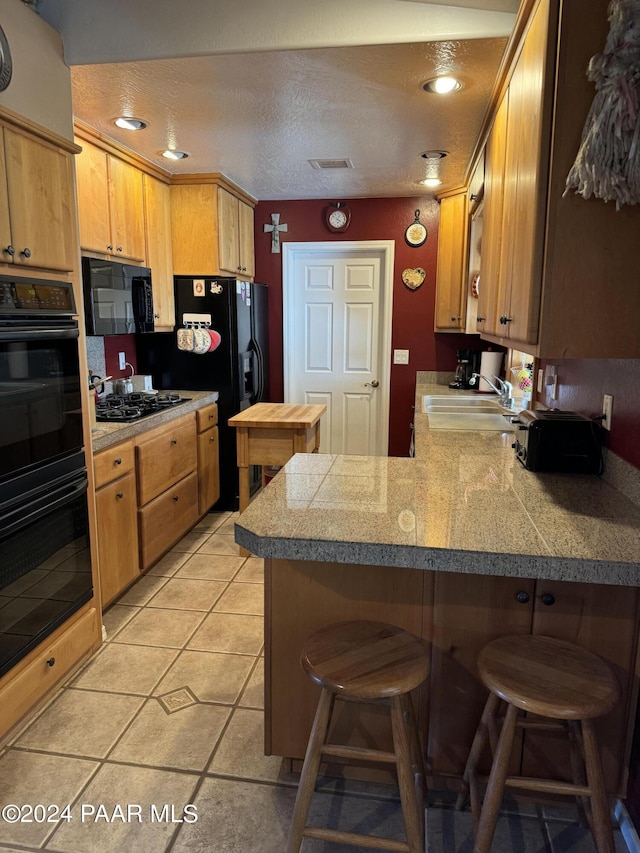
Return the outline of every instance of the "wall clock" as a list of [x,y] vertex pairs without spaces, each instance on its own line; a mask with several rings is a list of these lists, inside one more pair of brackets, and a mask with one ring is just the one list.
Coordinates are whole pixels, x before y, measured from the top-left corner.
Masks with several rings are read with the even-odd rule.
[[345,232],[349,226],[350,222],[351,214],[350,210],[344,202],[336,202],[331,204],[324,210],[325,224],[328,230],[335,233]]
[[405,232],[405,240],[409,246],[418,248],[423,245],[427,239],[427,229],[419,220],[420,210],[416,209],[414,213],[414,222],[408,226]]
[[12,74],[12,60],[8,42],[5,34],[2,28],[0,26],[0,92],[5,90],[8,86],[10,82]]

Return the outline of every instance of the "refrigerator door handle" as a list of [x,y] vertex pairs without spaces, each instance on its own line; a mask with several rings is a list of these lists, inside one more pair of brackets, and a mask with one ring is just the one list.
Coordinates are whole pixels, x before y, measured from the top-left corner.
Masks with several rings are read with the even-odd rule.
[[252,344],[255,350],[258,362],[259,380],[258,388],[256,394],[256,402],[262,402],[262,400],[264,389],[264,358],[259,344],[256,339],[252,338]]

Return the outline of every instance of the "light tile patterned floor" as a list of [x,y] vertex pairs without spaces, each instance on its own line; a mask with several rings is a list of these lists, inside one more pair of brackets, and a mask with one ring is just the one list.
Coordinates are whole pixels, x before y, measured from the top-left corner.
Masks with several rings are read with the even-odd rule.
[[[71,804],[70,813],[58,822],[0,823],[0,851],[41,850],[62,853],[163,853],[283,853],[298,779],[286,773],[279,758],[263,756],[263,609],[262,560],[241,557],[233,540],[232,514],[210,514],[104,615],[108,640],[96,656],[58,692],[51,703],[0,754],[0,803]],[[312,808],[311,820],[321,825],[404,838],[397,791],[393,788],[321,778]],[[590,834],[576,822],[573,809],[547,811],[531,806],[522,812],[508,806],[500,818],[493,853],[594,853]],[[427,823],[430,853],[472,853],[470,814],[455,812],[451,796],[432,794]],[[303,853],[349,853],[357,848],[306,840]],[[184,804],[194,804],[198,821],[182,820]],[[616,851],[627,849],[616,830]]]

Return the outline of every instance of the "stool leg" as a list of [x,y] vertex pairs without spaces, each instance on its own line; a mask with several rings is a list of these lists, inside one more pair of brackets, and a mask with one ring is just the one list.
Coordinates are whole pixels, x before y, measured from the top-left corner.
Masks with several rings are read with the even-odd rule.
[[426,805],[428,797],[428,789],[426,779],[426,767],[419,736],[417,722],[413,703],[409,694],[406,694],[406,701],[407,717],[411,739],[411,751],[413,771],[416,782],[416,790],[419,797],[419,803],[424,808]]
[[[490,723],[494,718],[500,701],[498,696],[493,693],[489,693],[480,722],[476,731],[464,771],[461,789],[456,802],[456,809],[461,810],[465,805],[477,764],[485,747],[488,738]],[[472,810],[474,814],[474,823],[477,822],[477,797],[472,796]]]
[[391,714],[394,748],[395,753],[402,809],[405,825],[409,853],[424,853],[424,806],[419,806],[412,766],[411,736],[408,725],[406,702],[408,696],[404,695],[391,697]]
[[506,713],[496,751],[493,761],[487,789],[481,811],[479,823],[474,845],[474,853],[489,853],[494,835],[510,760],[516,728],[518,710],[515,706],[508,704]]
[[599,749],[593,721],[589,720],[582,720],[582,729],[587,777],[589,786],[591,790],[591,801],[593,820],[593,833],[598,853],[614,853],[614,845],[609,806],[602,771]]
[[328,688],[323,688],[318,705],[309,739],[296,797],[286,852],[291,853],[299,853],[307,823],[309,811],[321,760],[321,749],[326,740],[335,695]]

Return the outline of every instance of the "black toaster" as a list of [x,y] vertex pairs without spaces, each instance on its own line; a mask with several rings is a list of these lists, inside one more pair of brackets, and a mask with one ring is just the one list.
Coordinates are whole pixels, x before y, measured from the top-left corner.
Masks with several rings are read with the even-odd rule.
[[520,461],[528,470],[540,472],[601,473],[603,469],[603,460],[599,437],[600,427],[597,422],[575,412],[555,410],[535,411],[524,410],[520,413],[514,422],[516,439],[513,446]]

